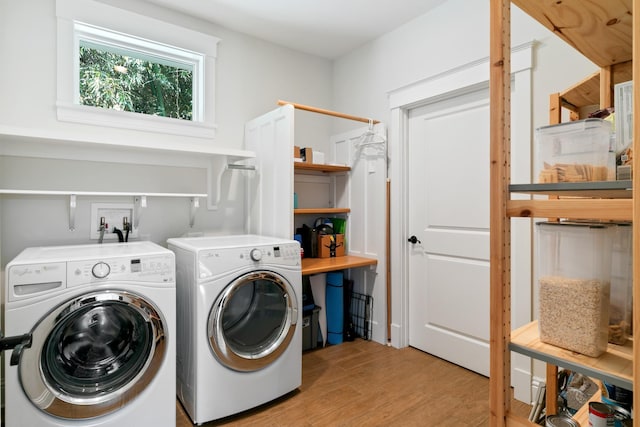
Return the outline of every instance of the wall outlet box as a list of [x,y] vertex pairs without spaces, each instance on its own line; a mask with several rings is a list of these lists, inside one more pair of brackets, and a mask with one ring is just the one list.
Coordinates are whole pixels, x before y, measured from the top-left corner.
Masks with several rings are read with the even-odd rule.
[[133,227],[134,221],[134,207],[133,203],[91,203],[91,229],[90,238],[97,241],[100,237],[100,230],[101,218],[104,218],[105,226],[105,230],[103,240],[118,240],[118,236],[114,229],[122,230],[123,236],[127,234],[124,230],[124,217],[131,227],[128,238],[138,238],[138,229]]

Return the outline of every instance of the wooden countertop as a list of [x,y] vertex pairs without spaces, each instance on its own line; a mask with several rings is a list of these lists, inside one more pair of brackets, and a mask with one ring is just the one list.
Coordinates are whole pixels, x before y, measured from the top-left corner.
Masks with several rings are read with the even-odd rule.
[[377,261],[376,259],[350,255],[345,256],[329,258],[302,258],[302,275],[308,275],[315,274],[345,269],[377,265]]

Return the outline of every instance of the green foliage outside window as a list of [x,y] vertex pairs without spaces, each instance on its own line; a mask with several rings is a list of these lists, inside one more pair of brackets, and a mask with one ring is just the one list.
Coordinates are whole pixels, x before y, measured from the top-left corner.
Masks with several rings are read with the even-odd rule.
[[98,107],[187,120],[192,120],[192,100],[193,72],[186,69],[92,48],[81,45],[80,50],[80,104]]

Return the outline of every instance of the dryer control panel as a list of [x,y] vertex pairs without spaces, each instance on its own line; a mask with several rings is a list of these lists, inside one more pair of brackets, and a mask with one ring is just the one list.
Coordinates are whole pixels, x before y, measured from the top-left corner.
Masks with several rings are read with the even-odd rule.
[[295,244],[281,244],[283,245],[263,246],[259,246],[250,248],[238,249],[239,257],[241,259],[245,259],[257,262],[274,262],[281,265],[296,265],[296,262],[300,262],[300,246]]
[[[274,245],[260,245],[237,248],[223,248],[209,249],[200,251],[198,256],[199,266],[198,277],[201,279],[213,276],[214,272],[223,271],[231,271],[235,269],[250,266],[254,266],[260,268],[265,268],[268,266],[276,266],[294,268],[301,268],[300,246],[298,242],[293,241],[290,243],[286,243]],[[220,266],[224,266],[223,270]]]

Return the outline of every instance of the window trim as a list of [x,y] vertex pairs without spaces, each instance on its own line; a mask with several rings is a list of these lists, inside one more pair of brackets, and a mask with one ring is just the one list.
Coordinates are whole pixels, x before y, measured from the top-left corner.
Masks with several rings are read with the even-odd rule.
[[192,122],[203,122],[203,112],[202,93],[204,85],[204,55],[199,53],[169,45],[148,40],[75,21],[74,22],[74,74],[74,104],[80,105],[79,80],[79,51],[81,43],[86,42],[99,49],[111,50],[126,55],[134,53],[154,62],[163,63],[176,67],[180,64],[192,72],[193,85],[192,96]]
[[[101,3],[88,0],[56,0],[56,12],[58,21],[57,42],[57,117],[59,121],[124,129],[129,129],[210,139],[215,138],[215,63],[219,39],[212,36]],[[199,83],[201,90],[193,92],[193,120],[187,120],[79,105],[79,44],[81,39],[106,43],[150,54],[160,52],[165,58],[174,58],[183,63],[199,56],[200,60],[194,60],[194,90]]]

